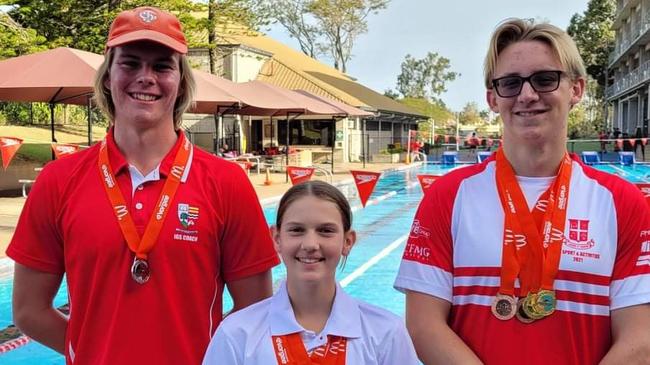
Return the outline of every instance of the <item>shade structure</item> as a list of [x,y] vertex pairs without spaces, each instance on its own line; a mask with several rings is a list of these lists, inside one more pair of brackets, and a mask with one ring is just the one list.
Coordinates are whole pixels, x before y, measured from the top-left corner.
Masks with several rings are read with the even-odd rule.
[[339,109],[344,111],[348,116],[363,117],[373,117],[376,115],[374,113],[357,108],[336,100],[329,98],[317,95],[304,90],[297,89],[292,91],[300,94],[312,99],[329,104]]
[[235,83],[231,81],[203,71],[194,69],[192,70],[196,84],[196,93],[194,97],[194,103],[190,108],[189,112],[193,113],[214,114],[219,114],[219,111],[231,110],[233,108],[237,109],[242,102],[230,93],[235,87]]
[[330,104],[311,98],[299,93],[258,80],[236,84],[232,94],[242,101],[242,107],[234,113],[243,115],[266,116],[277,116],[290,114],[309,115],[348,116],[345,111]]
[[62,47],[45,51],[0,61],[0,100],[4,101],[60,103],[86,105],[88,101],[88,96],[92,94],[95,73],[105,58],[100,55],[70,48]]
[[0,100],[5,101],[28,102],[46,102],[50,104],[52,142],[56,142],[54,131],[54,104],[59,103],[83,105],[88,105],[88,144],[92,144],[92,134],[90,104],[93,91],[94,80],[96,72],[104,60],[103,56],[71,48],[61,47],[45,51],[0,61]]

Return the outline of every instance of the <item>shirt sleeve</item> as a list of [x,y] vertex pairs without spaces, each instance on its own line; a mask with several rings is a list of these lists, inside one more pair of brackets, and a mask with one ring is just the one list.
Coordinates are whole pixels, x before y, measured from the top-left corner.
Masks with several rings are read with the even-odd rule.
[[396,364],[403,365],[419,365],[420,363],[418,359],[411,339],[406,329],[404,322],[401,319],[396,321],[395,320],[393,328],[380,347],[381,351],[378,361],[378,365],[392,365]]
[[59,214],[60,182],[57,178],[57,172],[52,170],[52,166],[46,166],[36,180],[29,194],[22,211],[16,228],[10,244],[7,249],[6,254],[16,262],[32,269],[53,274],[63,274],[65,270],[63,245],[62,238],[57,222]]
[[223,325],[218,328],[218,329],[212,338],[207,349],[203,360],[202,365],[243,365],[243,357],[240,353],[239,346],[243,346],[243,343],[239,343],[229,336]]
[[394,286],[399,291],[411,290],[431,295],[451,302],[452,296],[453,248],[451,229],[451,217],[455,190],[446,189],[447,183],[441,179],[431,186],[418,207],[410,232]]
[[650,303],[650,211],[644,197],[638,189],[630,184],[625,184],[621,188],[620,198],[616,202],[618,222],[618,238],[617,251],[610,288],[611,310],[647,303]]
[[231,171],[227,171],[228,179],[223,189],[224,213],[224,229],[220,241],[222,264],[222,271],[225,282],[241,279],[261,273],[271,268],[280,262],[273,245],[269,230],[256,194],[249,180],[241,168],[233,164],[227,164]]

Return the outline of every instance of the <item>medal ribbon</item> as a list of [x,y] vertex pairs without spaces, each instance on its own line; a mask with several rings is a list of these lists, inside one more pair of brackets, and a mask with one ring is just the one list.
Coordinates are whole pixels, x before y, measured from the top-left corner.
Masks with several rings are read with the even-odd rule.
[[500,147],[496,154],[496,173],[497,187],[505,215],[501,276],[499,293],[514,296],[514,280],[519,276],[521,289],[520,297],[524,297],[530,292],[537,292],[541,289],[553,290],[553,284],[559,268],[569,191],[572,163],[570,156],[566,152],[563,158],[556,178],[549,188],[539,199],[535,206],[544,200],[548,200],[545,212],[541,213],[540,209],[534,207],[532,213],[528,207],[525,197],[516,179],[515,173]]
[[130,250],[135,253],[137,258],[145,260],[155,244],[172,201],[177,190],[189,159],[191,145],[182,132],[178,134],[181,141],[168,177],[165,182],[154,211],[149,220],[141,239],[139,235],[115,176],[110,165],[106,137],[101,143],[98,161],[100,176],[124,237]]
[[311,355],[308,355],[299,333],[279,336],[272,336],[272,340],[278,365],[309,365],[313,364],[326,365],[345,365],[346,361],[346,354],[347,338],[336,336],[328,336],[328,342],[324,345],[317,348],[313,351]]

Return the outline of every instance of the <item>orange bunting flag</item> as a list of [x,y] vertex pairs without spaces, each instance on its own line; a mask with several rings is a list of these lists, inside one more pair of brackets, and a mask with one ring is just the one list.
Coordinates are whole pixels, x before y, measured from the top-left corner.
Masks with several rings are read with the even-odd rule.
[[3,169],[6,170],[14,156],[22,144],[23,140],[18,138],[12,137],[0,137],[0,152],[2,160]]
[[648,138],[643,138],[641,139],[642,145],[646,146],[645,145],[647,144]]
[[634,139],[630,139],[628,140],[630,144],[634,146],[635,145],[635,141],[637,140]]
[[441,175],[417,175],[417,177],[420,183],[422,189],[425,194],[431,186],[440,176]]
[[382,173],[363,171],[356,171],[352,170],[350,171],[354,178],[355,184],[357,188],[361,202],[363,207],[365,207],[367,202],[375,187]]
[[622,149],[623,145],[623,140],[621,139],[617,139],[615,143],[616,143],[617,147],[620,149]]
[[444,138],[444,143],[446,144],[450,143],[449,142],[450,137],[447,135],[445,135]]
[[52,148],[54,152],[56,159],[58,159],[74,153],[78,151],[79,150],[79,146],[78,145],[70,144],[62,144],[52,143]]
[[644,195],[646,199],[646,201],[650,206],[650,183],[639,183],[635,184],[642,192]]
[[291,180],[293,186],[310,180],[312,176],[315,169],[314,168],[304,167],[287,166],[287,171]]

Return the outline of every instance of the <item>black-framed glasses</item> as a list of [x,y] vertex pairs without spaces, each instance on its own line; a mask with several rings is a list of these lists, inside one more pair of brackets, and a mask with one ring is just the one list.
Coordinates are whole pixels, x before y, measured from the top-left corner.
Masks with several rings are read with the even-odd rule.
[[540,71],[533,73],[527,77],[517,76],[518,75],[507,76],[495,79],[492,80],[492,84],[497,93],[501,97],[508,98],[517,96],[520,94],[525,82],[529,82],[534,91],[538,93],[546,93],[555,91],[559,88],[561,77],[564,72],[557,70],[548,70],[546,71]]

